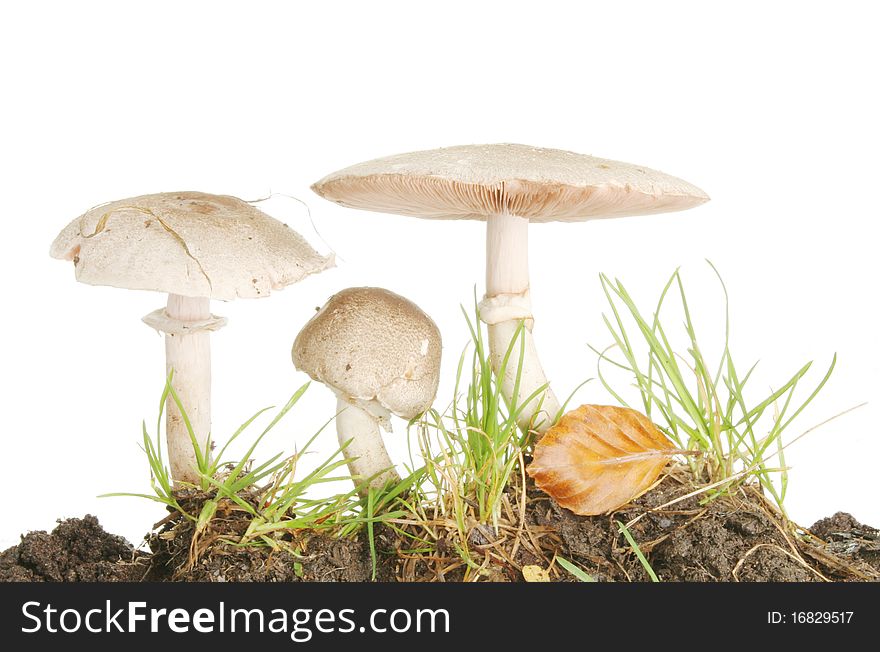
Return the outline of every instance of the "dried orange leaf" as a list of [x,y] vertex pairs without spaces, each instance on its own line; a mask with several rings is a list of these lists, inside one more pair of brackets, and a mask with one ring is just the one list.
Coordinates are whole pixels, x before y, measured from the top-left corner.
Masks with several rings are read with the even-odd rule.
[[609,512],[625,504],[650,486],[671,457],[678,452],[667,438],[647,417],[632,409],[612,406],[584,405],[565,414],[543,437],[535,446],[532,462],[527,469],[537,486],[551,496],[562,506],[580,515],[595,515]]

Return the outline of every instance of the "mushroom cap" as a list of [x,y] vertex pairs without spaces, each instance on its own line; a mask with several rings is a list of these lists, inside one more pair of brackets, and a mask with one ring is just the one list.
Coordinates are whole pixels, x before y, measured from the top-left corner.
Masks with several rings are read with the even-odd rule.
[[680,179],[649,168],[566,151],[513,144],[488,144],[451,147],[389,156],[358,164],[331,174],[314,184],[311,189],[326,199],[353,208],[433,219],[484,219],[493,214],[510,213],[536,222],[557,221],[583,221],[593,219],[678,211],[704,203],[710,198],[697,187]]
[[306,324],[295,339],[291,355],[295,367],[333,389],[343,398],[381,419],[387,419],[384,409],[406,419],[414,418],[429,408],[434,400],[438,386],[442,343],[439,330],[431,318],[412,302],[405,298],[382,288],[361,287],[342,290],[333,296]]
[[158,291],[185,296],[229,300],[239,297],[253,298],[265,296],[310,274],[320,272],[334,265],[333,256],[324,257],[312,248],[300,234],[248,203],[235,197],[194,192],[171,192],[134,197],[96,206],[73,221],[57,236],[50,249],[51,257],[73,261],[77,280],[90,284]]

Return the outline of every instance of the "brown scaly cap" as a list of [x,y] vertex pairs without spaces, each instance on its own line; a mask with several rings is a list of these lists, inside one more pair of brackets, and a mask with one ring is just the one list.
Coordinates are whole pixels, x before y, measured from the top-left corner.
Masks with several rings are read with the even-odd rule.
[[441,336],[434,322],[415,304],[403,297],[381,288],[362,287],[345,289],[331,297],[301,330],[294,343],[292,353],[294,365],[320,382],[331,387],[344,398],[375,414],[370,405],[377,401],[385,410],[407,419],[414,418],[429,408],[436,394],[439,378],[441,351]]

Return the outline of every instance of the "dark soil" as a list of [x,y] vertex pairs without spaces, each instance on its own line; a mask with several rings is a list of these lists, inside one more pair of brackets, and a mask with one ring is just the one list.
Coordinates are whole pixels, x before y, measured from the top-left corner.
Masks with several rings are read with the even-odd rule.
[[[693,490],[686,480],[674,474],[665,477],[654,489],[613,515],[594,517],[575,516],[530,486],[526,494],[525,522],[505,531],[516,530],[516,537],[496,532],[490,527],[474,524],[466,537],[472,560],[483,567],[479,578],[491,581],[522,581],[525,564],[549,569],[553,581],[577,581],[553,562],[558,555],[576,564],[600,581],[650,581],[650,577],[616,525],[624,522],[661,581],[877,581],[880,577],[880,533],[842,512],[821,520],[807,530],[788,522],[752,487],[742,487],[733,494],[702,505],[695,496],[659,510],[662,505]],[[121,538],[105,533],[93,516],[62,521],[52,533],[32,532],[0,555],[0,581],[369,581],[374,570],[364,534],[348,539],[310,532],[293,532],[277,539],[275,547],[233,545],[247,527],[248,517],[232,503],[221,501],[214,519],[196,536],[194,522],[170,513],[145,540],[150,552],[139,552]],[[376,532],[377,561],[376,578],[380,581],[455,581],[463,579],[466,569],[454,547],[462,545],[442,536],[430,554],[408,551],[409,541],[386,527]],[[198,514],[204,495],[193,494],[180,499],[190,512]]]
[[577,517],[546,497],[535,502],[544,507],[534,510],[535,522],[551,528],[561,540],[560,554],[564,556],[566,551],[599,581],[651,581],[647,572],[619,531],[617,523],[632,523],[627,527],[656,574],[663,581],[706,582],[735,581],[805,582],[831,580],[842,581],[880,581],[880,534],[876,529],[859,524],[851,515],[841,513],[820,521],[808,530],[798,529],[785,519],[752,487],[744,487],[734,494],[701,506],[698,497],[685,499],[665,509],[655,509],[693,489],[668,475],[657,488],[638,499],[630,506],[606,517]]
[[81,519],[62,520],[51,533],[36,531],[23,536],[20,543],[0,553],[0,581],[42,581],[65,582],[88,581],[141,581],[149,568],[149,556],[138,552],[123,538],[106,533],[93,515],[89,515]]

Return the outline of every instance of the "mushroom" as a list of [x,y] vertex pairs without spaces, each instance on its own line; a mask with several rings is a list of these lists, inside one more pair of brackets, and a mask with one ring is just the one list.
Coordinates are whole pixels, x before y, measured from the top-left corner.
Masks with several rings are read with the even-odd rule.
[[437,392],[441,354],[441,336],[434,322],[417,305],[405,298],[382,288],[362,287],[345,289],[331,297],[300,331],[293,344],[292,357],[295,367],[332,389],[337,395],[337,434],[353,480],[363,494],[368,488],[379,488],[399,479],[382,440],[379,427],[391,432],[390,416],[394,414],[408,420],[416,418],[431,406]]
[[[508,350],[512,351],[501,382],[504,397],[518,408],[518,425],[543,434],[560,414],[560,405],[549,386],[540,363],[531,333],[533,322],[530,299],[527,238],[529,222],[576,221],[683,210],[708,201],[708,196],[700,189],[680,179],[643,167],[565,151],[512,144],[494,144],[451,147],[391,156],[358,164],[328,175],[311,187],[320,196],[347,207],[433,219],[470,219],[487,221],[486,294],[479,307],[481,319],[488,325],[491,362],[497,375]],[[516,333],[523,321],[522,351]],[[513,395],[519,374],[518,393]],[[522,355],[521,372],[517,366]]]
[[[333,256],[322,257],[298,233],[244,201],[234,197],[194,192],[173,192],[134,197],[97,206],[70,223],[54,240],[50,251],[51,257],[73,261],[78,282],[168,293],[167,306],[143,317],[145,323],[165,335],[167,371],[173,371],[173,386],[182,403],[200,449],[206,450],[211,428],[210,411],[211,374],[209,334],[225,325],[226,320],[210,313],[210,299],[258,298],[333,266]],[[166,434],[171,475],[177,483],[197,483],[196,455],[185,423],[173,400],[167,400]]]

